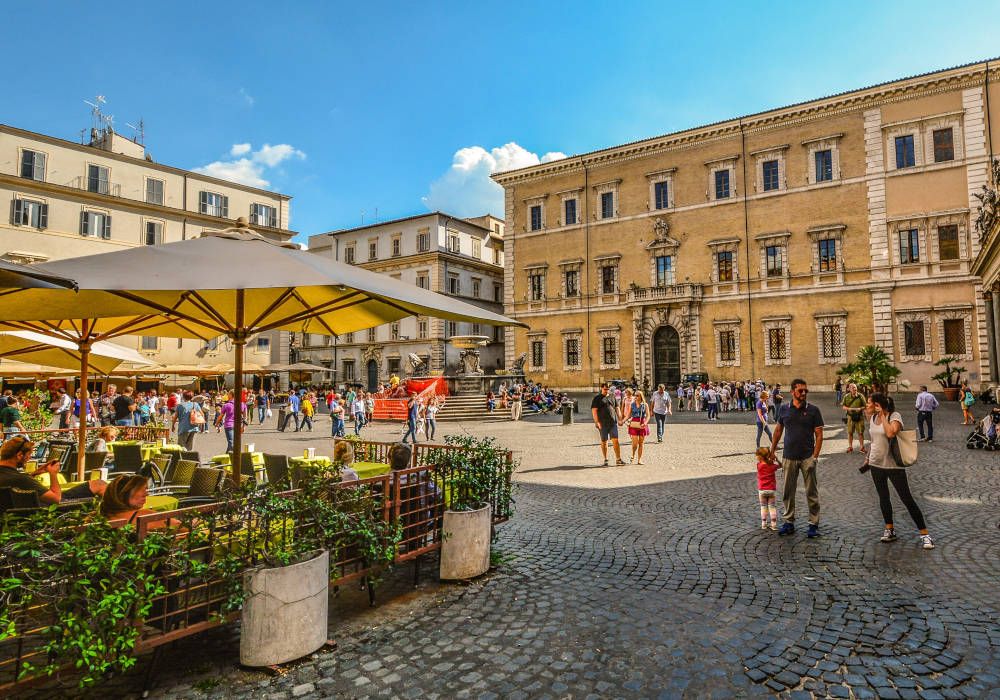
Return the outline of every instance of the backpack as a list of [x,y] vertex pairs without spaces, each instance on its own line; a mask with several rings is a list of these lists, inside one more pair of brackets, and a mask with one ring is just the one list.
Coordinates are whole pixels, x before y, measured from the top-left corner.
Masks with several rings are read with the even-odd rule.
[[975,402],[975,398],[973,392],[970,390],[966,391],[963,399],[963,404],[967,407],[972,406]]

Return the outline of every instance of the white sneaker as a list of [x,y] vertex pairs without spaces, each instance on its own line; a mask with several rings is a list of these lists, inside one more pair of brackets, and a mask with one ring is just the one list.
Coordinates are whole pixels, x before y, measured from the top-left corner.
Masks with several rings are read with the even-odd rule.
[[768,528],[768,523],[766,522],[762,522],[761,525],[761,529],[763,530],[767,530]]
[[894,529],[890,528],[885,528],[884,532],[880,539],[881,542],[886,543],[894,541],[897,539]]
[[935,546],[930,536],[928,535],[921,535],[920,537],[923,549],[927,549],[927,550],[935,548]]

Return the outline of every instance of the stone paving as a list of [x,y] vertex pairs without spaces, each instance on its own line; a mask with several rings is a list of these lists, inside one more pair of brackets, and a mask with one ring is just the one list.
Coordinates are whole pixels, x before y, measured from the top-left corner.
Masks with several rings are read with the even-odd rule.
[[[483,579],[459,587],[426,581],[413,592],[407,565],[385,582],[378,607],[368,610],[359,591],[345,591],[335,600],[331,631],[339,647],[322,651],[275,676],[238,668],[238,631],[231,627],[176,644],[165,656],[154,697],[401,697],[408,698],[707,697],[1000,698],[1000,528],[1000,454],[966,450],[957,405],[939,410],[934,444],[925,445],[909,476],[938,547],[922,551],[911,523],[897,499],[899,542],[880,544],[882,524],[871,479],[858,473],[859,456],[845,454],[846,439],[831,397],[815,396],[828,424],[819,475],[822,507],[821,538],[809,541],[801,530],[787,539],[759,529],[753,459],[754,433],[749,414],[723,414],[719,423],[706,423],[702,414],[678,413],[670,420],[664,444],[648,444],[645,466],[601,467],[595,430],[588,422],[566,427],[547,417],[517,424],[441,424],[441,431],[495,435],[521,456],[516,517],[501,528],[497,547],[505,561]],[[259,447],[328,450],[329,423],[321,417],[316,434],[280,434],[254,427],[247,434]],[[125,695],[140,687],[144,660],[137,671],[113,682],[99,694]],[[396,426],[375,426],[369,436],[385,440],[397,434]],[[220,436],[204,435],[203,455]]]

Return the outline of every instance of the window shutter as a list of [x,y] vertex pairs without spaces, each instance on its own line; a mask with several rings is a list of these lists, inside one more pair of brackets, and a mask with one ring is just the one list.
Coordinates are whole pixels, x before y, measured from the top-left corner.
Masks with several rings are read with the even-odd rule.
[[81,217],[80,234],[84,236],[89,235],[89,221],[88,212],[84,211],[81,213]]
[[46,157],[44,153],[35,153],[34,172],[34,179],[40,181],[44,181],[44,177]]
[[22,223],[23,211],[23,200],[16,198],[12,200],[12,223],[17,225]]
[[221,216],[224,218],[228,218],[228,196],[221,196]]
[[204,191],[199,191],[199,209],[200,213],[207,213],[207,193]]
[[47,228],[48,204],[44,203],[40,205],[39,219],[38,228],[43,229]]
[[102,238],[107,239],[111,239],[111,225],[112,217],[108,214],[104,219],[104,223],[102,235]]

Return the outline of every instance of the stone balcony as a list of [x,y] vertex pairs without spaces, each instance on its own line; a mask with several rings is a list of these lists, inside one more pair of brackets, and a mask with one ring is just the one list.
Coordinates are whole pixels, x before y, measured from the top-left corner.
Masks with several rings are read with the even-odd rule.
[[632,286],[626,291],[626,304],[650,304],[674,301],[699,301],[702,297],[702,285],[690,283],[649,287]]

